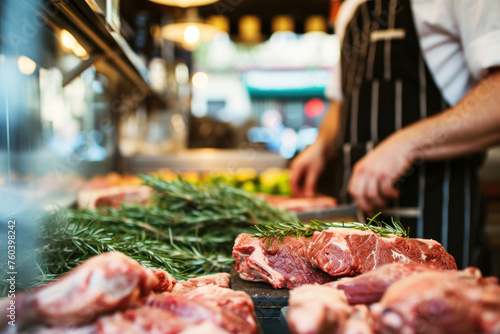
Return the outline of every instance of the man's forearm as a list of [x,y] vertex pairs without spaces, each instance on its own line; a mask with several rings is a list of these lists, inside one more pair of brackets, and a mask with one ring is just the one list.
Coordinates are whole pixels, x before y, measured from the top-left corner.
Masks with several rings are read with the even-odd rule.
[[327,112],[324,117],[321,124],[317,140],[324,148],[324,152],[326,157],[330,157],[334,154],[335,150],[335,146],[334,144],[337,138],[339,130],[340,124],[340,102],[332,101]]
[[425,119],[407,127],[391,136],[389,140],[405,142],[412,162],[418,160],[436,160],[452,158],[483,150],[496,144],[500,143],[500,70],[496,70],[483,80],[455,106],[437,115]]

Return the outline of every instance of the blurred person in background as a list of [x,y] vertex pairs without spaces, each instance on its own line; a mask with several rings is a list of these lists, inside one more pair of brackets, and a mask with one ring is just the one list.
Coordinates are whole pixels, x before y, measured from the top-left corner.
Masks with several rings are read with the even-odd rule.
[[316,184],[327,160],[332,159],[342,168],[340,189],[336,195],[341,203],[355,202],[359,209],[369,216],[381,210],[385,215],[381,219],[389,223],[392,217],[409,227],[411,237],[436,239],[454,256],[459,267],[478,266],[487,274],[489,265],[487,241],[484,231],[484,211],[482,207],[478,170],[483,162],[485,149],[500,142],[500,0],[347,0],[342,5],[336,20],[336,32],[341,42],[341,65],[334,70],[334,82],[330,88],[331,106],[323,121],[317,140],[291,163],[291,187],[294,195],[310,197],[316,194]]

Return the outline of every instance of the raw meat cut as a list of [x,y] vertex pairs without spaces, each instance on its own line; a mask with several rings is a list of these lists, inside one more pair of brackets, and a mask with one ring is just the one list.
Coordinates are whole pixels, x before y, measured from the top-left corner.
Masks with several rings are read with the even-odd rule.
[[[16,299],[16,324],[21,328],[33,324],[45,324],[55,326],[73,326],[88,323],[101,314],[121,308],[125,308],[134,304],[140,299],[150,294],[153,289],[158,285],[159,281],[152,271],[130,258],[119,252],[111,252],[96,256],[86,261],[73,270],[56,281],[35,291],[20,295]],[[0,323],[0,329],[4,327]]]
[[430,271],[419,273],[396,282],[388,289],[379,303],[373,305],[372,310],[377,330],[382,333],[430,333],[434,334],[447,333],[461,334],[480,333],[489,334],[500,333],[500,287],[496,278],[481,278],[477,270],[466,270],[464,271]]
[[[254,334],[258,332],[253,303],[250,297],[243,292],[236,291],[211,284],[182,290],[181,293],[169,292],[150,296],[140,301],[133,307],[100,317],[92,324],[82,327],[59,327],[34,330],[35,334],[120,334],[124,333],[131,334],[196,334],[200,333],[221,334],[231,333]],[[199,277],[199,281],[210,282],[225,281],[225,277],[221,275]]]
[[252,330],[256,330],[257,326],[255,319],[254,306],[253,302],[249,295],[243,292],[220,287],[213,285],[209,285],[193,289],[183,294],[187,298],[201,303],[212,308],[220,308],[235,315],[244,319]]
[[332,289],[326,286],[312,285],[305,285],[291,291],[289,299],[289,309],[286,317],[288,326],[291,332],[295,334],[368,334],[373,333],[373,324],[370,313],[365,305],[350,306],[343,291]]
[[259,282],[266,282],[270,284],[275,288],[292,288],[311,283],[316,283],[320,284],[328,282],[332,279],[329,275],[315,269],[310,265],[306,257],[306,250],[311,240],[303,237],[298,239],[294,236],[285,237],[281,242],[277,239],[272,242],[269,248],[266,247],[268,243],[254,237],[250,234],[241,234],[237,237],[233,250],[233,256],[236,260],[235,268],[243,280]]
[[[252,300],[246,293],[229,289],[230,275],[226,273],[205,276],[178,282],[168,273],[160,269],[153,271],[121,253],[113,252],[99,255],[88,260],[53,283],[32,292],[21,295],[16,299],[16,327],[6,327],[6,322],[0,325],[0,333],[75,334],[194,334],[202,333],[221,334],[233,333],[256,334],[258,329]],[[2,300],[0,306],[6,309],[11,300]]]
[[[207,286],[198,289],[203,289],[206,293],[211,292],[215,295],[192,299],[187,295],[171,293],[167,293],[151,296],[145,301],[145,305],[165,310],[171,313],[178,319],[190,323],[199,324],[206,321],[210,321],[230,333],[252,334],[257,332],[257,327],[252,313],[252,322],[250,323],[242,316],[238,313],[234,312],[231,305],[230,292],[227,295],[218,293],[217,290],[227,290],[226,293],[230,290],[214,286]],[[220,307],[217,299],[223,296],[222,305],[229,304],[226,308]],[[247,301],[253,311],[253,303],[248,295],[246,295]],[[241,292],[233,291],[238,298],[242,298]]]
[[343,228],[330,228],[321,232],[315,233],[307,251],[307,257],[313,267],[318,268],[335,277],[353,276],[365,273],[388,263],[418,263],[429,264],[444,269],[457,269],[454,258],[436,241],[423,239],[407,239],[394,236],[382,237],[371,231],[365,231]]
[[183,293],[188,292],[199,287],[206,286],[217,286],[223,288],[230,288],[230,274],[226,273],[218,273],[220,274],[209,275],[190,279],[186,281],[183,280],[178,282],[175,286],[172,291],[174,293]]
[[123,333],[132,334],[152,334],[159,333],[178,334],[194,334],[203,333],[218,334],[233,333],[252,334],[257,332],[257,328],[252,300],[247,294],[213,285],[206,285],[189,291],[185,290],[183,295],[172,293],[165,293],[148,297],[141,306],[117,312],[111,315],[103,316],[91,325],[80,328],[50,328],[38,331],[37,334],[119,334]]
[[357,304],[362,303],[366,304],[378,302],[388,287],[397,281],[420,272],[431,270],[437,270],[437,267],[430,265],[414,263],[393,263],[386,264],[378,268],[355,277],[348,277],[332,282],[323,284],[345,292],[347,299],[350,304]]

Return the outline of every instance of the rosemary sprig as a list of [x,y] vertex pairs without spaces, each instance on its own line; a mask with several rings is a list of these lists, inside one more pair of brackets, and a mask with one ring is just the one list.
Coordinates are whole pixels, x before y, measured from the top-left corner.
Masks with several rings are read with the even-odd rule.
[[380,213],[369,219],[367,223],[351,222],[324,222],[317,220],[313,220],[308,224],[296,221],[273,224],[260,224],[251,227],[257,232],[253,234],[254,237],[261,238],[269,246],[277,237],[280,243],[286,236],[295,236],[296,238],[313,236],[314,232],[325,230],[332,227],[341,228],[348,228],[365,231],[369,230],[383,237],[387,237],[393,235],[405,238],[409,238],[409,227],[407,231],[400,222],[396,222],[391,217],[391,224],[389,224],[375,219],[382,213]]

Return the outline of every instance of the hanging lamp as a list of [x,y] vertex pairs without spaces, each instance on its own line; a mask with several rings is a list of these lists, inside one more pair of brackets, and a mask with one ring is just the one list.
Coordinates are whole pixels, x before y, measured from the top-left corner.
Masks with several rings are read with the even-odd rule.
[[193,50],[198,46],[200,42],[211,39],[221,30],[214,25],[204,23],[204,22],[198,15],[196,8],[188,8],[185,17],[180,19],[173,23],[168,24],[163,27],[161,33],[163,38],[173,41],[180,45],[187,50]]
[[217,2],[219,0],[149,0],[151,1],[159,4],[171,6],[184,8],[201,6],[206,5]]

